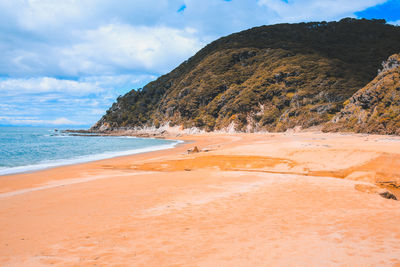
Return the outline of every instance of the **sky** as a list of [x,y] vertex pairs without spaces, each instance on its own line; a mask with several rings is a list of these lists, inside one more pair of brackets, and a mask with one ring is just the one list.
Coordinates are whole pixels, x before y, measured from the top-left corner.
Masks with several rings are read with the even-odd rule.
[[400,0],[197,0],[11,0],[0,0],[0,125],[22,125],[85,128],[95,123],[105,112],[119,95],[123,95],[132,89],[138,89],[161,75],[169,72],[210,42],[220,37],[256,26],[283,23],[339,20],[344,17],[365,18],[382,18],[393,24],[400,25]]

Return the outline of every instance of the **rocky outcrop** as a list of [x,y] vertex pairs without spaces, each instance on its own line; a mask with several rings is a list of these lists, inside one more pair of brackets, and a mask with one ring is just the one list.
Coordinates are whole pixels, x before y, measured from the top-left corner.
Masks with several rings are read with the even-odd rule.
[[345,102],[345,106],[324,128],[325,131],[353,131],[363,133],[386,134],[400,134],[400,54],[394,54],[387,59],[382,65],[383,67],[376,78],[357,92]]

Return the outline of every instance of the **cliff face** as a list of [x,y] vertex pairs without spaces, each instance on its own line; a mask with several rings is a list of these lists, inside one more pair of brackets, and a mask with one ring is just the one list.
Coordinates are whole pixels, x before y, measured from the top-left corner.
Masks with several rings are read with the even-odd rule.
[[388,134],[395,134],[400,135],[400,54],[395,54],[382,64],[382,68],[377,77],[363,88],[356,92],[350,99],[346,101],[344,107],[324,128],[325,131],[353,131],[363,133]]
[[92,127],[93,131],[108,130],[123,127],[138,128],[166,124],[201,128],[207,130],[215,130],[231,127],[241,131],[281,131],[297,126],[308,127],[330,121],[343,107],[343,102],[374,78],[381,62],[390,55],[398,52],[400,45],[400,27],[390,26],[379,20],[365,20],[345,19],[339,22],[331,22],[284,24],[258,27],[222,38],[208,45],[171,72],[148,84],[142,89],[131,91],[117,100],[97,124]]

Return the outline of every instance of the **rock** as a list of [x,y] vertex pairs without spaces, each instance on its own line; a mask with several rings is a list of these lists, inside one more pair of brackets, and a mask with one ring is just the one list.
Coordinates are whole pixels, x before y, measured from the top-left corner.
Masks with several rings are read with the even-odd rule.
[[378,194],[384,198],[390,199],[397,200],[396,196],[390,192],[388,191],[384,192]]
[[398,68],[400,65],[400,55],[396,54],[398,55],[393,55],[389,57],[387,61],[383,62],[382,65],[383,69],[379,71],[379,73],[394,69],[394,68]]
[[200,151],[196,145],[193,149],[191,149],[187,150],[188,154],[199,153]]
[[394,194],[387,190],[383,188],[379,188],[379,187],[373,185],[357,184],[355,185],[355,189],[361,192],[363,192],[371,194],[378,194],[382,197],[388,199],[398,200]]
[[106,122],[104,123],[100,126],[98,130],[101,132],[104,131],[111,130],[111,125],[108,123]]

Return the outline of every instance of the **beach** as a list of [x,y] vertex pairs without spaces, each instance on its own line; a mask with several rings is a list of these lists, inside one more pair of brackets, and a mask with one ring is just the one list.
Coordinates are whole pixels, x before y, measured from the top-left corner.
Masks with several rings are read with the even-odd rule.
[[[212,133],[171,137],[186,141],[175,148],[60,167],[33,172],[0,177],[0,266],[281,266],[400,266],[400,202],[389,198],[400,198],[400,137],[345,133],[288,132],[284,133]],[[187,153],[196,146],[199,153]]]

